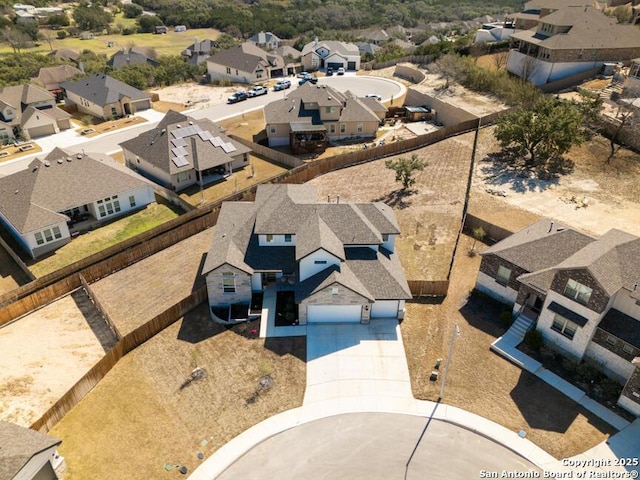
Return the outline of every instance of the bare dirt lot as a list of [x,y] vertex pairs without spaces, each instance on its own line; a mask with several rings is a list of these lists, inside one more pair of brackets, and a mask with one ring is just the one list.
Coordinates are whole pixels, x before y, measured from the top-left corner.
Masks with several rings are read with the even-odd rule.
[[[640,200],[640,155],[625,149],[620,150],[610,162],[606,163],[608,152],[608,141],[600,136],[578,147],[574,147],[566,156],[575,163],[571,173],[549,181],[541,181],[533,177],[522,177],[487,158],[487,154],[499,151],[499,146],[493,137],[494,127],[482,130],[473,184],[470,211],[482,213],[483,218],[498,222],[501,226],[515,230],[523,227],[522,222],[516,222],[510,227],[506,226],[510,218],[495,211],[494,204],[505,203],[536,215],[547,216],[589,233],[600,235],[612,228],[620,228],[633,234],[640,235],[640,225],[638,211]],[[504,191],[505,197],[489,196],[487,189]]]
[[211,241],[212,230],[208,229],[159,252],[92,284],[91,288],[119,332],[123,336],[185,298],[205,283],[201,274],[201,269]]
[[[257,321],[228,329],[212,322],[204,304],[124,357],[114,368],[49,434],[64,440],[59,450],[69,466],[64,480],[106,479],[117,480],[143,480],[181,477],[177,470],[166,472],[177,465],[184,465],[191,471],[201,463],[198,452],[205,458],[247,428],[275,414],[301,405],[305,386],[306,343],[304,336],[279,339],[257,339],[250,330],[260,328]],[[189,382],[192,371],[198,367],[206,372],[203,378]],[[271,386],[260,390],[260,379],[270,378]]]
[[115,343],[114,337],[84,291],[78,290],[10,324],[0,328],[0,410],[0,419],[28,427],[36,420],[89,370]]

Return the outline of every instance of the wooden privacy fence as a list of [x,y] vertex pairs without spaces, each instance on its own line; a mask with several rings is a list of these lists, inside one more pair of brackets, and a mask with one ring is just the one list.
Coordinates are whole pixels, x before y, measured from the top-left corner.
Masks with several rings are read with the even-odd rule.
[[491,223],[468,213],[465,218],[464,229],[467,232],[471,232],[478,227],[482,227],[485,232],[487,238],[495,242],[497,242],[513,234],[514,232]]
[[414,297],[429,296],[446,296],[448,291],[449,284],[449,280],[437,280],[433,281],[421,280],[408,280],[408,284],[411,292]]
[[110,351],[99,361],[68,391],[55,403],[36,421],[31,425],[31,429],[46,433],[58,422],[76,405],[80,402],[89,391],[95,387],[122,357],[135,348],[141,345],[161,331],[172,324],[202,302],[207,298],[206,287],[203,286],[187,297],[120,339]]
[[294,168],[303,165],[304,161],[298,158],[283,152],[272,149],[235,135],[230,135],[230,138],[252,149],[253,154],[268,161],[290,168]]

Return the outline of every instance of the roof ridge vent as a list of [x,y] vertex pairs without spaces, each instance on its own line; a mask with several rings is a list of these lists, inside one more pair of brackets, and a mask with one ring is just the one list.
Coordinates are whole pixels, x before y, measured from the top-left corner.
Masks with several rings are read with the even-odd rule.
[[82,159],[82,154],[78,153],[76,156],[77,159]]
[[70,157],[66,157],[67,162],[71,162],[72,160],[72,158]]
[[44,163],[45,167],[49,167],[50,166],[50,162],[49,161],[45,161]]
[[60,164],[62,164],[64,162],[63,159],[59,158],[58,160],[57,158],[57,163]]

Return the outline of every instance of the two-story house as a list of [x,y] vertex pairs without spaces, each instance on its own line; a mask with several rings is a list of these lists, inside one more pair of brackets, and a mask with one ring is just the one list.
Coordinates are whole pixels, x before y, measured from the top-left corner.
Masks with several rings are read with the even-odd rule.
[[181,55],[187,57],[190,64],[198,65],[205,62],[209,58],[211,57],[211,50],[219,48],[218,42],[208,39],[200,41],[194,38],[194,42],[184,49],[181,53]]
[[155,201],[154,191],[150,183],[104,154],[75,154],[56,148],[42,159],[35,158],[27,168],[0,178],[0,221],[29,255],[35,258],[52,251],[69,242],[73,233],[87,230],[141,208]]
[[345,70],[356,71],[360,69],[360,52],[356,44],[337,41],[321,41],[315,40],[305,45],[301,51],[302,61],[302,65],[305,70],[318,70],[330,67],[336,70],[343,67]]
[[203,269],[206,280],[211,315],[214,320],[225,323],[233,320],[218,317],[214,312],[221,307],[250,304],[253,295],[271,288],[293,292],[301,325],[319,322],[364,323],[377,318],[403,318],[406,300],[412,297],[395,249],[395,241],[400,232],[392,208],[382,203],[318,203],[316,188],[305,185],[265,185],[259,185],[254,202],[225,202],[222,207]]
[[274,34],[270,32],[261,31],[251,36],[248,40],[255,45],[267,51],[273,50],[281,46],[282,40]]
[[269,53],[250,42],[245,42],[239,45],[232,47],[208,58],[207,63],[208,76],[210,80],[227,80],[239,83],[252,83],[264,81],[271,78],[283,76],[286,68],[286,60],[276,53]]
[[[640,238],[616,229],[611,230],[598,238],[588,236],[557,222],[543,219],[497,243],[483,252],[476,288],[502,301],[513,305],[514,314],[531,320],[547,344],[573,359],[587,361],[596,365],[609,376],[622,383],[630,381],[637,367],[633,362],[640,354]],[[640,415],[640,384],[628,386],[618,403],[633,412]]]
[[384,118],[386,109],[375,97],[358,97],[349,91],[343,93],[326,85],[314,85],[308,82],[288,94],[286,98],[274,101],[264,107],[266,131],[270,147],[290,145],[294,154],[309,152],[323,152],[329,142],[352,138],[366,139],[375,137],[381,122]]
[[192,185],[204,185],[220,179],[238,169],[249,165],[249,148],[225,135],[220,127],[207,119],[195,119],[174,111],[169,111],[156,127],[120,144],[124,152],[125,163],[128,167],[161,185],[179,192]]
[[605,62],[627,62],[640,56],[640,31],[632,25],[618,24],[615,18],[608,17],[602,12],[590,6],[571,6],[562,8],[540,17],[536,26],[528,30],[516,31],[511,37],[513,43],[507,59],[507,70],[537,85],[542,85],[586,71],[602,67]]

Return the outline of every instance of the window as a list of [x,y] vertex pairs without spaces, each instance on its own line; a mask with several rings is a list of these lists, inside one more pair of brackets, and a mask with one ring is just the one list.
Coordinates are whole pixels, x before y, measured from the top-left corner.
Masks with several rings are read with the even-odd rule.
[[627,344],[625,344],[623,348],[623,350],[625,353],[630,355],[634,353],[634,349],[631,345]]
[[588,303],[592,293],[592,289],[570,278],[565,286],[564,295],[584,305]]
[[617,341],[615,337],[611,335],[608,335],[606,341],[609,345],[614,346],[616,345]]
[[316,260],[315,259],[314,264],[319,265],[323,265],[327,264],[327,261],[325,260]]
[[238,73],[238,69],[235,69],[235,74],[236,76],[240,73]]
[[291,243],[292,241],[292,235],[290,234],[285,234],[284,237],[284,241],[287,243]]
[[223,272],[222,275],[223,293],[236,293],[235,277],[234,272]]
[[269,130],[271,134],[275,134],[276,132],[276,127],[273,125],[272,124],[269,128]]
[[330,123],[329,128],[330,133],[335,133],[336,131],[336,126],[335,124],[331,124]]
[[333,296],[334,296],[338,295],[339,291],[340,290],[336,287],[332,287],[331,292]]
[[258,79],[262,78],[263,74],[263,70],[259,70],[261,71],[256,71],[256,78]]
[[326,113],[334,113],[335,109],[335,107],[333,106],[329,106],[327,107],[326,108]]
[[387,242],[389,239],[389,234],[382,234],[382,238],[383,242]]
[[182,172],[178,173],[178,178],[177,176],[178,183],[189,180],[190,178],[190,172],[186,171],[188,172]]
[[226,72],[227,74],[231,74],[231,69],[230,67],[226,67]]
[[132,208],[136,206],[136,201],[135,196],[131,195],[133,196],[129,196],[129,201],[131,209]]
[[111,215],[121,211],[120,202],[119,204],[118,196],[114,195],[113,197],[108,197],[103,200],[97,201],[99,214],[101,218],[107,215]]
[[270,243],[273,242],[274,238],[275,237],[271,234],[267,234],[266,237],[266,242]]
[[511,274],[511,269],[509,269],[501,265],[500,265],[498,269],[498,272],[496,280],[499,284],[507,286],[506,285],[508,284]]
[[340,124],[340,132],[342,133],[346,133],[346,124]]
[[41,245],[45,243],[41,232],[36,232],[35,235],[35,237],[37,245]]
[[578,327],[578,325],[565,318],[555,314],[551,329],[563,335],[571,340],[573,339]]
[[60,239],[62,236],[60,229],[58,226],[54,226],[52,230],[53,230],[53,234],[56,239]]
[[357,126],[357,131],[358,133],[362,133],[363,131],[363,125],[362,123],[358,123]]
[[47,229],[43,231],[45,238],[46,242],[50,242],[54,240],[53,239],[52,233],[50,229]]

